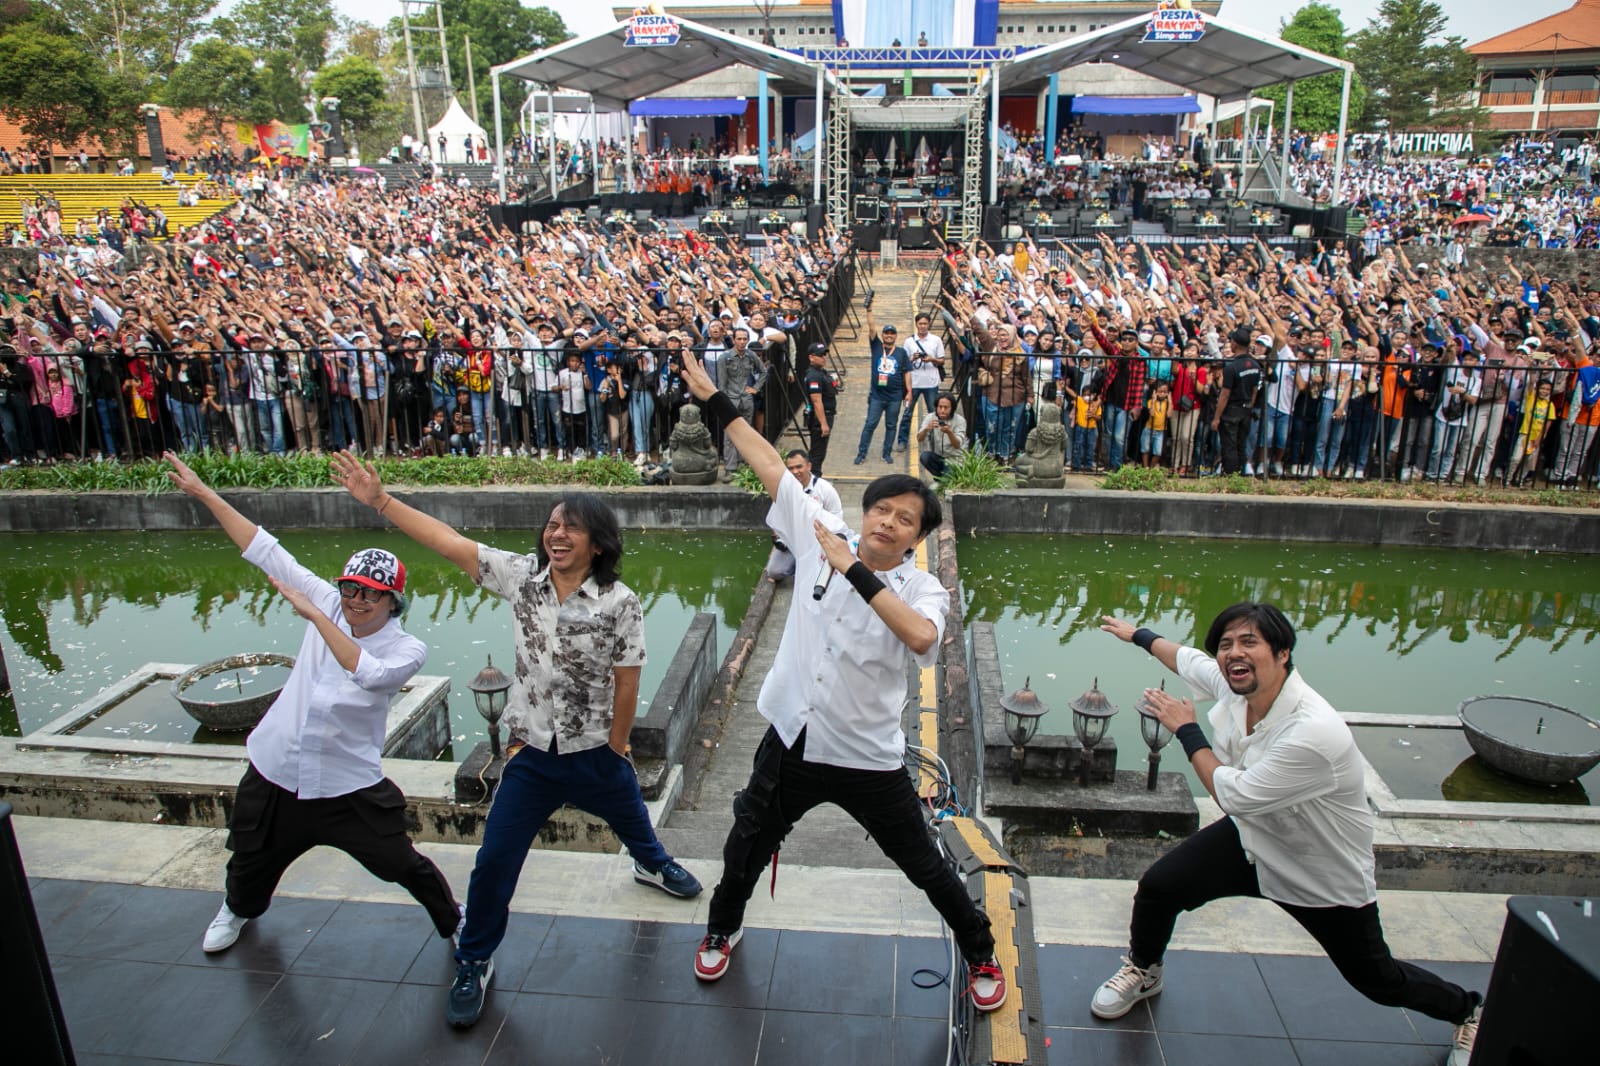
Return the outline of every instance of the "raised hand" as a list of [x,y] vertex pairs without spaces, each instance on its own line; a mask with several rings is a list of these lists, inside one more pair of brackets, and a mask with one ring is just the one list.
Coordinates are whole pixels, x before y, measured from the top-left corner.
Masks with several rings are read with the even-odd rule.
[[358,501],[372,507],[381,505],[386,491],[373,463],[362,461],[348,451],[334,452],[331,458],[331,479],[341,485]]

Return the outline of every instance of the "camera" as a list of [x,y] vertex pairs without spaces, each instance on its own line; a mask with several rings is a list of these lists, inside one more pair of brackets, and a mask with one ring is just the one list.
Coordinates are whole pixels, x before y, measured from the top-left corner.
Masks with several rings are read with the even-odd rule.
[[863,308],[866,310],[870,310],[875,296],[875,292],[866,294],[863,300]]

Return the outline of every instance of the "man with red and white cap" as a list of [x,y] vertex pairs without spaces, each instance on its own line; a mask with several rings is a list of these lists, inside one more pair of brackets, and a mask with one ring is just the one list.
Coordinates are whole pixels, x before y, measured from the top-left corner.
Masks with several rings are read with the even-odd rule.
[[442,938],[456,934],[462,911],[440,869],[415,849],[405,831],[405,796],[381,771],[380,756],[391,697],[424,665],[427,646],[403,630],[405,567],[395,555],[381,548],[365,548],[352,555],[334,584],[304,569],[272,535],[237,512],[173,453],[166,452],[172,483],[207,507],[249,562],[259,567],[309,625],[293,669],[280,694],[246,741],[250,764],[239,785],[231,817],[225,900],[206,932],[202,949],[213,954],[232,946],[249,920],[265,913],[283,871],[298,857],[319,844],[341,849],[382,880],[399,884],[424,906]]

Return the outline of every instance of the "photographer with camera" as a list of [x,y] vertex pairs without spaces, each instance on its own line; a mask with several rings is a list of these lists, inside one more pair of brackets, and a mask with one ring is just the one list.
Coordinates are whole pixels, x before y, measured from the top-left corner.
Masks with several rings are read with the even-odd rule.
[[935,402],[934,411],[924,423],[918,434],[920,464],[934,479],[942,476],[948,461],[965,449],[967,440],[965,419],[955,410],[954,396],[941,392]]

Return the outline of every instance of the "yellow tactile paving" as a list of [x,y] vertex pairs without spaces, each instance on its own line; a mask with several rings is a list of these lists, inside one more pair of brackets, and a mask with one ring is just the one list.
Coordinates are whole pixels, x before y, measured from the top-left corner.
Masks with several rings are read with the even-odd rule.
[[1020,1024],[1024,1013],[1023,992],[1017,981],[1018,953],[1015,937],[1014,913],[1009,903],[1011,880],[1010,874],[994,871],[984,871],[984,898],[994,937],[996,959],[1004,974],[1009,991],[1007,1000],[1001,1008],[988,1014],[991,1060],[996,1063],[1026,1063],[1028,1059],[1027,1041]]
[[984,866],[1006,868],[1011,865],[995,848],[973,820],[966,817],[959,817],[952,820],[960,836]]

